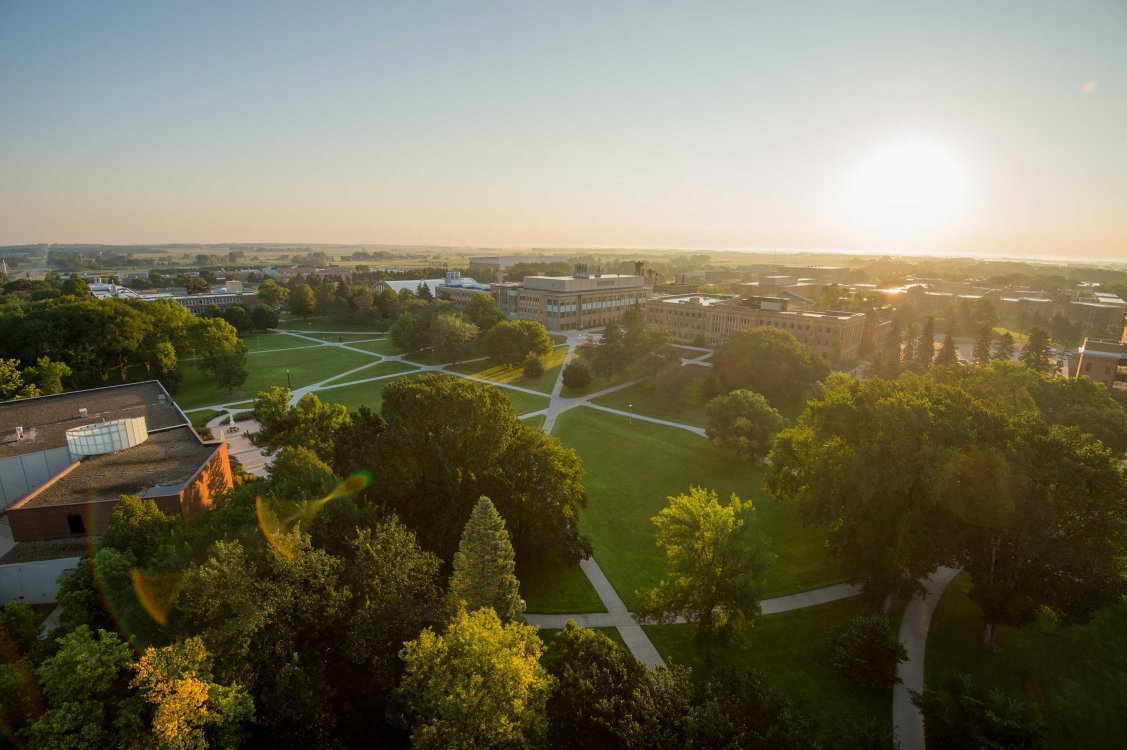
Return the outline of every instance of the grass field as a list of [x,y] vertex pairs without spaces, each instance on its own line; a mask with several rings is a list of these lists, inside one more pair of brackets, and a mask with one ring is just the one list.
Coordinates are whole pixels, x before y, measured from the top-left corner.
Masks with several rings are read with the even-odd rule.
[[457,372],[487,379],[494,382],[510,384],[550,394],[555,384],[567,353],[567,348],[556,348],[544,359],[545,371],[539,378],[524,378],[521,366],[494,365],[488,361],[475,361],[452,366],[447,369]]
[[[739,646],[720,649],[714,655],[714,665],[751,667],[763,672],[768,685],[797,704],[801,711],[822,723],[841,721],[872,720],[891,725],[891,691],[868,691],[857,686],[838,674],[831,664],[832,640],[835,631],[854,617],[867,611],[858,597],[817,606],[758,618]],[[693,639],[694,627],[686,625],[651,625],[644,628],[657,649],[668,662],[691,666],[698,677],[705,678],[710,671]]]
[[649,383],[640,383],[595,399],[592,403],[629,412],[631,405],[634,413],[689,425],[707,428],[707,418],[704,403],[701,399],[700,392],[701,382],[708,373],[707,368],[691,367],[694,372],[700,370],[701,378],[690,386],[680,399],[674,402],[665,400],[653,390]]
[[316,342],[286,334],[276,333],[260,333],[247,335],[241,338],[249,353],[291,348],[317,346]]
[[579,565],[565,566],[556,563],[538,562],[530,564],[518,564],[516,574],[520,584],[520,595],[526,600],[528,613],[551,614],[606,612],[605,607]]
[[287,386],[287,369],[294,388],[311,384],[371,361],[371,357],[333,347],[312,348],[259,354],[247,357],[248,379],[237,392],[224,392],[215,386],[213,379],[191,363],[185,363],[182,367],[183,379],[181,387],[175,397],[176,402],[185,409],[255,398],[259,392],[275,385]]
[[331,343],[341,343],[364,342],[376,338],[384,338],[383,334],[373,332],[369,333],[312,333],[307,335],[318,340]]
[[195,412],[186,415],[190,420],[192,425],[198,429],[206,426],[207,422],[216,417],[227,412],[216,410],[202,410],[204,411]]
[[655,586],[664,573],[665,560],[655,544],[651,517],[667,505],[667,496],[686,492],[692,484],[714,489],[725,502],[732,491],[756,504],[758,526],[770,540],[778,561],[768,574],[765,597],[777,596],[839,583],[844,579],[829,557],[821,530],[803,527],[796,510],[762,494],[763,472],[732,460],[701,437],[680,429],[642,422],[581,407],[561,414],[552,433],[579,453],[583,461],[589,506],[580,519],[580,527],[591,539],[598,562],[628,607],[637,606],[636,592]]
[[394,360],[380,361],[373,358],[371,366],[347,375],[338,376],[322,381],[325,386],[333,385],[334,381],[348,382],[354,380],[360,380],[410,371],[415,369],[410,365]]
[[1108,747],[1127,738],[1127,618],[1127,602],[1099,611],[1088,625],[1063,626],[1044,621],[1019,629],[1002,627],[997,637],[998,652],[984,652],[977,643],[983,626],[980,608],[967,595],[971,579],[964,574],[956,578],[943,597],[931,621],[925,665],[927,684],[934,684],[951,671],[970,673],[986,688],[998,688],[1026,703],[1034,720],[1047,726],[1050,748],[1085,748]]
[[389,339],[385,339],[374,341],[369,341],[349,344],[355,348],[360,349],[378,354],[391,356],[398,355],[402,353]]
[[538,428],[542,427],[546,419],[545,415],[538,415],[536,416],[527,418],[522,420],[525,425]]
[[375,332],[374,328],[366,325],[349,321],[338,321],[327,318],[314,318],[304,321],[299,318],[287,318],[280,320],[278,328],[305,332],[314,331],[368,332]]
[[[365,405],[378,412],[382,406],[382,393],[387,384],[396,378],[387,378],[366,383],[329,388],[317,392],[318,397],[324,401],[343,404],[352,411],[361,405]],[[549,399],[504,388],[498,389],[508,397],[518,415],[545,409]],[[389,367],[406,367],[400,363],[386,362],[355,374],[357,379],[385,374],[379,372],[376,368]],[[415,377],[416,375],[409,373],[404,377]]]

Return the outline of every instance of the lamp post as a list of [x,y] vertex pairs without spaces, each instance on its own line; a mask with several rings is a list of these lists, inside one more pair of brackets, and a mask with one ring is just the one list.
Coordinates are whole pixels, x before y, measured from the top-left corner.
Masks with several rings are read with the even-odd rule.
[[290,375],[290,370],[288,369],[286,370],[287,380],[287,385],[290,390],[292,390],[292,383]]
[[628,406],[630,416],[629,418],[629,422],[632,426],[632,404],[631,402]]

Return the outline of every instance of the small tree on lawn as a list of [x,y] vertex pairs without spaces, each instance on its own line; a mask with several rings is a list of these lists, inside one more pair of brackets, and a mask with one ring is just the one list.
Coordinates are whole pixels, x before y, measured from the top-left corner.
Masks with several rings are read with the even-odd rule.
[[716,491],[691,486],[689,493],[669,498],[669,506],[651,519],[657,528],[656,540],[666,557],[667,573],[658,586],[643,595],[642,619],[669,623],[679,615],[695,623],[697,641],[704,647],[706,659],[711,661],[713,645],[730,641],[746,628],[759,612],[763,577],[774,560],[765,538],[752,527],[753,505],[733,494],[728,505],[720,505]]
[[893,631],[888,619],[878,614],[854,617],[838,634],[834,641],[832,663],[847,679],[874,690],[888,690],[899,681],[896,672],[900,662],[907,660],[907,652]]
[[563,383],[566,387],[577,390],[582,390],[589,386],[592,378],[590,370],[585,363],[577,361],[569,364],[563,369]]
[[717,446],[730,451],[745,460],[756,463],[763,459],[771,449],[776,435],[785,427],[785,420],[767,401],[763,396],[753,391],[740,389],[712,399],[707,405],[708,423],[707,436]]
[[543,362],[539,356],[530,354],[525,360],[522,367],[523,375],[525,378],[534,379],[542,376],[545,370]]
[[488,497],[481,497],[475,506],[465,527],[458,550],[454,558],[448,597],[452,609],[465,608],[472,611],[481,608],[492,608],[504,622],[520,619],[525,607],[519,595],[519,582],[515,575],[515,555],[504,521]]

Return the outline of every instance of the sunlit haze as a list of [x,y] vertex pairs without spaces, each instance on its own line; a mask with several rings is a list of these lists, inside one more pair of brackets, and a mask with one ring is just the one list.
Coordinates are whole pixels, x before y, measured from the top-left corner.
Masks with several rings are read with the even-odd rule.
[[806,248],[1124,260],[1127,249],[1127,3],[1112,2],[583,4],[171,3],[3,3],[0,19],[0,244],[51,242],[139,243],[198,242],[376,243],[503,247]]

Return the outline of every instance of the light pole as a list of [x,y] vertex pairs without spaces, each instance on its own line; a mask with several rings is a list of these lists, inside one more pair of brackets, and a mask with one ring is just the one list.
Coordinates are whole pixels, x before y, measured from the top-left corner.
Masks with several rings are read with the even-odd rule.
[[629,422],[632,426],[632,403],[628,405],[629,412],[630,416],[629,419]]
[[286,370],[287,380],[287,385],[290,390],[292,390],[292,383],[290,375],[290,370],[288,369]]

